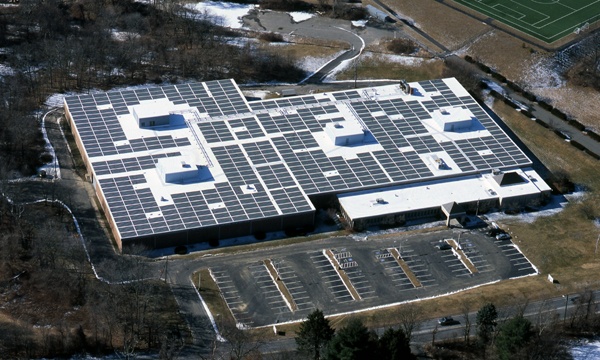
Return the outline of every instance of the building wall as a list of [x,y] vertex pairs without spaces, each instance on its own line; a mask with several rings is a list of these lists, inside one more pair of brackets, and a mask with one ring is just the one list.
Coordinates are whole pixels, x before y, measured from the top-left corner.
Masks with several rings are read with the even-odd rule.
[[314,212],[304,213],[254,221],[249,221],[237,222],[230,224],[212,226],[153,235],[148,236],[131,238],[122,240],[122,246],[127,247],[138,245],[153,249],[158,248],[173,247],[181,245],[189,245],[197,243],[204,243],[217,240],[224,240],[230,238],[252,235],[256,232],[261,231],[267,232],[280,231],[284,230],[287,226],[302,227],[306,227],[314,226]]

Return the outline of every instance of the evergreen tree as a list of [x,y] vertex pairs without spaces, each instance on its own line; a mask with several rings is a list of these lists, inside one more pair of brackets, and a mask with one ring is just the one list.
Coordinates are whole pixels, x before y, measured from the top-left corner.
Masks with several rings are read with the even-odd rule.
[[521,315],[513,318],[504,323],[500,328],[495,342],[498,355],[501,360],[507,360],[514,359],[521,349],[522,349],[527,345],[533,334],[531,322]]
[[484,345],[488,344],[491,339],[492,333],[496,325],[497,316],[498,316],[496,308],[494,304],[488,303],[481,308],[477,313],[476,317],[477,331],[477,335],[479,339]]
[[310,356],[310,358],[317,360],[321,358],[322,353],[328,343],[334,337],[334,331],[331,327],[329,321],[324,316],[322,310],[317,309],[309,314],[306,320],[300,325],[300,329],[297,334],[296,341],[299,351]]
[[327,360],[368,360],[373,359],[378,346],[377,337],[374,333],[369,331],[359,319],[351,319],[347,326],[341,329],[329,343],[324,358]]
[[395,330],[389,327],[378,340],[378,358],[382,360],[407,360],[416,358],[411,352],[409,340],[402,329]]

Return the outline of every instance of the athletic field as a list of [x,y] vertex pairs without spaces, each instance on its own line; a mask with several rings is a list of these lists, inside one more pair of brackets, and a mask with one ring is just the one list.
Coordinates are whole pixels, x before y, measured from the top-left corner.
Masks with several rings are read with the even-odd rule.
[[600,0],[453,0],[458,3],[468,7],[547,43],[551,43],[571,33],[579,33],[600,19]]

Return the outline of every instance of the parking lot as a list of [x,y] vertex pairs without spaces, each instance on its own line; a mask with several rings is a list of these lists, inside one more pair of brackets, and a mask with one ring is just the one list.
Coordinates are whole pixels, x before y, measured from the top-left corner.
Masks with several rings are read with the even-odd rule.
[[[440,295],[498,280],[535,274],[536,270],[510,240],[497,240],[481,231],[444,230],[420,234],[390,236],[359,241],[348,237],[333,238],[254,252],[250,255],[228,255],[219,257],[217,264],[209,265],[212,274],[237,322],[249,326],[262,326],[305,318],[308,313],[319,307],[326,314],[333,314]],[[274,279],[265,263],[266,258],[270,261],[278,276]],[[282,283],[293,300],[286,299],[281,290]],[[440,247],[440,241],[454,245]]]

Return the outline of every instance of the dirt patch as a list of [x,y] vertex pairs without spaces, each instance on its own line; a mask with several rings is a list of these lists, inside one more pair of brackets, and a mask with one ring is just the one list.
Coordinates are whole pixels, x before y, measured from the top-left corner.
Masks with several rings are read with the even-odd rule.
[[394,55],[367,52],[360,56],[356,69],[351,66],[336,75],[336,80],[349,80],[354,79],[355,73],[359,80],[368,79],[404,79],[408,81],[417,81],[425,79],[433,79],[442,77],[444,68],[443,60],[438,59],[422,58],[418,57]]

